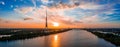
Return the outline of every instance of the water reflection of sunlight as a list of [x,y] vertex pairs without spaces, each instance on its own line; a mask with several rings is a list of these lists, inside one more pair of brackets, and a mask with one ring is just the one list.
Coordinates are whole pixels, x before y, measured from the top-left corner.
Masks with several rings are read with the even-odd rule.
[[59,46],[60,42],[59,44],[59,39],[58,35],[54,35],[52,42],[52,47],[61,47]]
[[55,41],[59,40],[58,39],[58,35],[55,35],[54,38]]

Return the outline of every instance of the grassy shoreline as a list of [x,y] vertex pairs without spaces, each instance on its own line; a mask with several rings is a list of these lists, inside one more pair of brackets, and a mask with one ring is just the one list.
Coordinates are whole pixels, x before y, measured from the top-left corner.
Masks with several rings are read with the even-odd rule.
[[90,32],[92,33],[101,38],[102,38],[107,41],[112,42],[110,43],[117,45],[115,46],[120,46],[120,36],[118,36],[111,34],[106,34],[98,32]]
[[7,41],[16,40],[27,39],[36,37],[41,36],[46,36],[47,35],[59,33],[69,31],[67,30],[72,30],[70,29],[57,29],[43,30],[38,30],[40,29],[36,30],[37,29],[33,30],[34,29],[30,30],[26,30],[18,31],[13,31],[9,32],[11,31],[0,32],[0,35],[12,35],[9,37],[4,37],[0,38],[0,41]]

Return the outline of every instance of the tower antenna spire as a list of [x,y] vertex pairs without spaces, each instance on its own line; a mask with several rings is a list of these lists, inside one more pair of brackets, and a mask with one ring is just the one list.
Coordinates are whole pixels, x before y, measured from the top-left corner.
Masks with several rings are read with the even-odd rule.
[[46,9],[46,15],[45,22],[46,20],[45,24],[45,28],[48,28],[48,24],[47,13],[47,7]]

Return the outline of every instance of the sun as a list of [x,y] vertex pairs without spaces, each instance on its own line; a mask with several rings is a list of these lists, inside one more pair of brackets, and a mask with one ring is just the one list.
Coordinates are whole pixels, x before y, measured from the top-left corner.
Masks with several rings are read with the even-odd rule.
[[57,22],[53,22],[53,26],[56,27],[60,26],[59,25],[59,23]]

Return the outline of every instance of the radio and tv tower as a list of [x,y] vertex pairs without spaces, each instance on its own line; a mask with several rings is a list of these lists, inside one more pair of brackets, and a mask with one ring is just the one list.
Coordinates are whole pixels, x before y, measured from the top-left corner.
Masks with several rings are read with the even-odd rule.
[[46,8],[46,12],[45,23],[45,28],[48,29],[48,23],[47,14],[47,10]]

